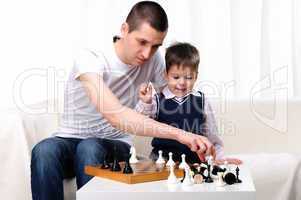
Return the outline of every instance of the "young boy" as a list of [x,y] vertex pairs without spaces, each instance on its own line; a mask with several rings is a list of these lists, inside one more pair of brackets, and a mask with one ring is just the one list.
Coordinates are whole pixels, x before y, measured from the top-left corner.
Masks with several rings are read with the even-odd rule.
[[[167,48],[165,57],[166,67],[165,78],[167,82],[167,86],[163,89],[161,93],[153,95],[155,92],[150,83],[142,85],[139,92],[139,97],[140,99],[135,110],[159,121],[196,134],[206,136],[214,146],[216,151],[216,161],[219,162],[226,160],[230,163],[235,164],[240,164],[241,160],[230,158],[224,159],[223,143],[219,137],[218,138],[216,124],[212,109],[209,103],[202,92],[193,90],[193,87],[197,78],[199,61],[199,54],[197,49],[189,43],[177,43]],[[150,157],[155,160],[158,156],[158,151],[163,150],[163,157],[168,158],[168,153],[173,152],[173,160],[180,161],[182,153],[186,155],[186,161],[190,163],[200,162],[200,158],[186,146],[174,140],[157,138],[153,138],[152,143],[153,148]]]

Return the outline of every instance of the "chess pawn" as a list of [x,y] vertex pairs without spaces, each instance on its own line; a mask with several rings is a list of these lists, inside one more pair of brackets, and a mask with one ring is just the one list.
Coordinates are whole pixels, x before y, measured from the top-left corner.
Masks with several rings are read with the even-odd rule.
[[186,162],[186,158],[185,160],[186,155],[184,154],[182,154],[181,157],[181,162],[179,166],[180,169],[185,169],[186,167],[190,167],[189,166]]
[[115,158],[112,165],[111,170],[112,171],[121,171],[121,168],[117,158]]
[[176,165],[172,164],[170,166],[170,171],[169,176],[167,180],[167,183],[170,184],[177,184],[178,182],[178,180],[176,176],[175,175],[174,170],[174,166]]
[[121,171],[121,168],[119,162],[117,158],[117,147],[118,146],[114,145],[114,152],[113,150],[114,155],[114,159],[113,163],[111,167],[111,171]]
[[191,174],[190,168],[188,167],[186,167],[185,170],[185,177],[182,184],[184,186],[190,186],[194,184]]
[[107,155],[104,156],[103,164],[101,165],[101,169],[109,169],[111,167],[107,160]]
[[130,165],[129,161],[127,161],[126,160],[125,165],[123,172],[125,174],[132,174],[133,172],[133,170]]
[[130,152],[131,156],[129,162],[130,164],[134,164],[138,162],[137,155],[136,154],[136,150],[133,146],[130,148]]
[[210,161],[212,161],[210,157],[208,160],[207,171],[208,169],[208,176],[206,178],[205,182],[208,183],[212,183],[213,181],[212,177],[211,176],[211,166],[212,162]]
[[242,183],[242,182],[239,178],[239,169],[237,165],[236,170],[236,183]]
[[223,172],[217,172],[218,180],[217,178],[216,186],[221,187],[222,187],[226,184],[225,183],[223,180]]
[[102,162],[104,163],[101,165],[101,169],[109,169],[110,168],[110,164],[108,163],[106,159]]
[[163,157],[163,151],[161,150],[158,151],[159,156],[157,160],[156,159],[156,164],[165,164],[165,161]]
[[125,157],[125,166],[123,170],[123,173],[126,174],[132,174],[133,173],[133,169],[131,167],[129,160],[130,160],[130,156],[127,154]]
[[171,167],[173,165],[175,165],[175,162],[174,162],[172,157],[173,153],[171,152],[169,152],[169,159],[167,163],[166,162],[166,166]]

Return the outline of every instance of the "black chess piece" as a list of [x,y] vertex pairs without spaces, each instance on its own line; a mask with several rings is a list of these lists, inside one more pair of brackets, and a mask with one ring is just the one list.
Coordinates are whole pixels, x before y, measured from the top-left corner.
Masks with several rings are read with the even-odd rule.
[[220,166],[216,165],[214,165],[212,170],[212,174],[216,176],[217,176],[217,173],[220,172],[225,172],[226,170],[226,168],[221,168]]
[[104,156],[104,160],[102,166],[101,164],[101,169],[109,169],[111,167],[107,160],[108,159],[107,154]]
[[133,169],[131,167],[129,161],[130,157],[129,153],[126,157],[125,155],[126,159],[125,157],[125,166],[123,170],[123,173],[126,174],[132,174],[133,173]]
[[113,163],[111,167],[111,171],[121,171],[121,168],[119,162],[117,158],[114,158],[114,159]]
[[113,163],[111,167],[111,171],[121,171],[121,169],[117,156],[117,148],[115,144],[114,146],[114,158]]
[[237,165],[236,170],[236,183],[242,183],[242,182],[239,178],[239,172],[240,170]]
[[209,164],[207,164],[208,175],[205,180],[206,183],[212,183],[213,181],[213,180],[211,176],[211,165]]
[[236,183],[236,176],[231,172],[227,172],[223,175],[225,176],[223,177],[225,182],[229,185],[231,185],[235,183]]
[[[207,167],[201,166],[200,165],[199,172],[203,177],[204,180],[206,180],[207,176],[205,174],[207,170],[208,172]],[[207,175],[208,175],[208,174],[207,173]]]
[[199,165],[200,164],[196,163],[192,165],[191,168],[192,171],[194,175],[199,174],[198,167],[199,169]]

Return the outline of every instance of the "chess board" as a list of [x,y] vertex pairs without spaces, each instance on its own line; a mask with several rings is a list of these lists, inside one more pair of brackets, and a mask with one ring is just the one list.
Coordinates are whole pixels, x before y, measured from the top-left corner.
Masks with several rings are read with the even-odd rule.
[[[133,174],[125,174],[121,171],[117,172],[112,171],[109,169],[101,169],[101,166],[86,166],[85,169],[85,173],[92,176],[97,176],[103,178],[117,181],[129,184],[133,184],[147,182],[163,180],[167,179],[169,175],[169,171],[165,165],[159,165],[155,163],[152,161],[141,161],[135,164],[131,164],[131,166],[133,170]],[[177,178],[183,177],[184,173],[183,170],[179,170],[177,166],[174,171],[176,176],[179,177]],[[123,170],[125,163],[121,162],[120,165],[122,170]]]

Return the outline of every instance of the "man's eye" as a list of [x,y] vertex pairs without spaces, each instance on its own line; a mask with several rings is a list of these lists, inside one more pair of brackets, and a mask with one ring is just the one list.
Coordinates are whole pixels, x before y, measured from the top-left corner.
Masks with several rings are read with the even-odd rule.
[[155,45],[151,47],[154,49],[158,49],[161,45]]
[[147,45],[146,44],[146,41],[140,41],[140,45],[143,46]]

